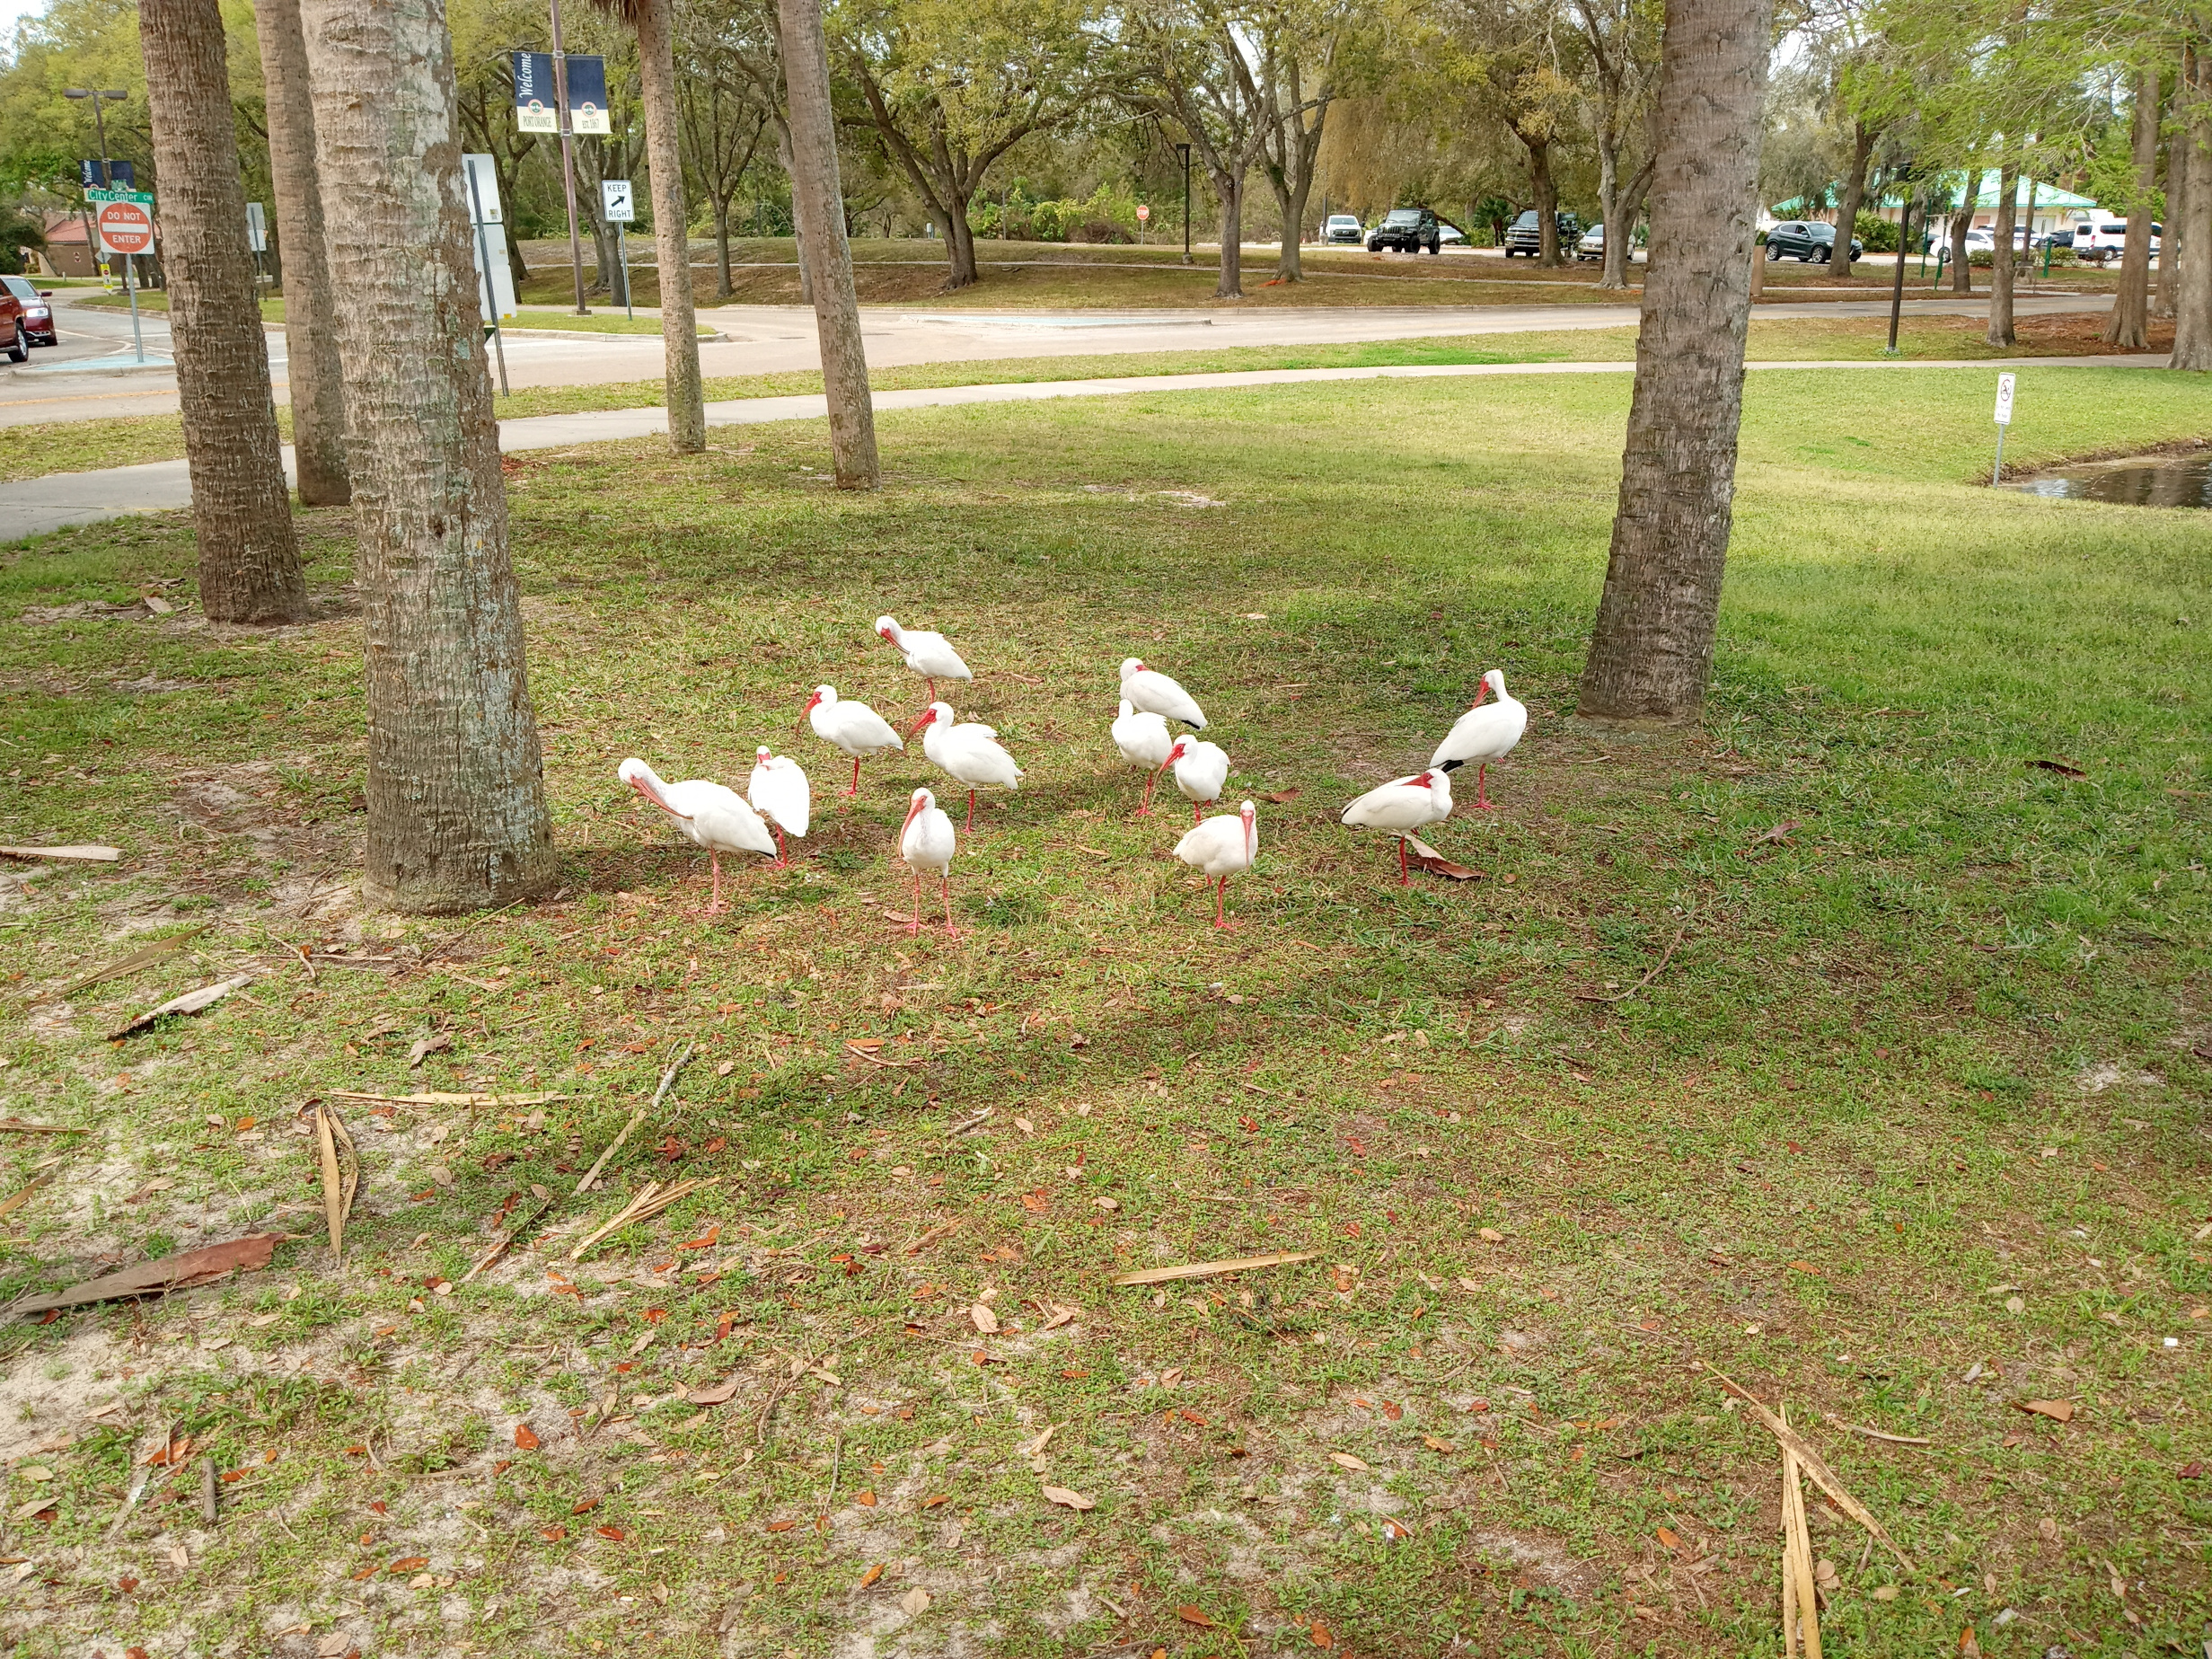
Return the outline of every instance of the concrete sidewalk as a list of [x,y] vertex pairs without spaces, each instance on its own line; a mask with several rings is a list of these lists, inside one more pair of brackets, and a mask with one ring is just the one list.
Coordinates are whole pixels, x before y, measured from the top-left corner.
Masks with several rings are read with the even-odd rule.
[[[878,392],[873,400],[877,411],[1131,394],[1380,380],[1632,374],[1633,362],[1406,366],[1268,370],[1053,381]],[[101,471],[58,474],[0,486],[0,543],[78,525],[189,506],[190,490],[185,461],[174,460]],[[512,419],[499,423],[502,452],[543,450],[664,435],[665,412],[656,407]],[[1925,361],[1847,360],[1748,363],[1746,370],[1762,373],[1839,369],[1983,371],[2083,367],[2164,367],[2164,354],[2133,356]],[[711,402],[705,408],[709,426],[733,426],[826,419],[826,402],[820,393]],[[284,451],[287,480],[292,476],[292,451]]]

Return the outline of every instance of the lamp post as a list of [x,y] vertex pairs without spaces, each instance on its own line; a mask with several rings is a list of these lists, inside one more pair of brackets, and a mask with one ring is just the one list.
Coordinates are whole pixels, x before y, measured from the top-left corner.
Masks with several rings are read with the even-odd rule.
[[1184,179],[1183,199],[1183,232],[1184,241],[1183,263],[1186,265],[1193,263],[1191,240],[1190,209],[1191,204],[1191,145],[1186,142],[1176,144],[1182,167]]
[[[1914,200],[1909,187],[1922,176],[1922,171],[1910,165],[1895,169],[1892,181],[1908,187],[1900,209],[1886,356],[1897,357],[1908,240]],[[1850,234],[1849,226],[1840,232],[1847,238]]]

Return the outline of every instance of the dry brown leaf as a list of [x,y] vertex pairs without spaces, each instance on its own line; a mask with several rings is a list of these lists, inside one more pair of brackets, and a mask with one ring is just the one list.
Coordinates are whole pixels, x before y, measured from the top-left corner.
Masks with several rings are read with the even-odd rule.
[[877,1496],[872,1488],[863,1490],[855,1495],[854,1502],[859,1505],[865,1507],[875,1507],[877,1503]]
[[909,1590],[900,1600],[901,1609],[911,1617],[917,1617],[927,1610],[930,1604],[931,1598],[927,1591],[918,1586]]
[[1048,1485],[1042,1487],[1042,1495],[1049,1503],[1080,1512],[1088,1511],[1096,1507],[1096,1499],[1070,1488]]
[[1211,1276],[1305,1261],[1315,1257],[1320,1252],[1311,1250],[1277,1253],[1142,1270],[1116,1276],[1111,1283],[1120,1286],[1135,1286]]
[[516,1425],[513,1437],[516,1447],[526,1451],[538,1449],[542,1443],[539,1438],[526,1422]]
[[2063,1399],[2028,1399],[2010,1402],[2014,1409],[2028,1414],[2042,1416],[2061,1424],[2069,1423],[2075,1412],[2074,1401]]
[[1216,1620],[1203,1610],[1194,1604],[1183,1604],[1177,1608],[1177,1616],[1182,1621],[1197,1627],[1210,1628],[1219,1628]]
[[877,1582],[883,1575],[886,1566],[880,1562],[870,1566],[864,1574],[859,1584],[859,1589],[867,1589]]
[[1450,1453],[1457,1450],[1454,1443],[1432,1435],[1423,1434],[1423,1438],[1424,1445],[1430,1450],[1442,1453]]
[[452,1034],[441,1032],[433,1036],[419,1038],[410,1048],[407,1063],[410,1069],[418,1069],[429,1055],[452,1049],[453,1044]]
[[977,1302],[969,1309],[969,1316],[977,1331],[983,1334],[996,1334],[1000,1328],[1000,1321],[993,1310],[981,1302]]
[[738,1387],[738,1378],[735,1375],[722,1383],[688,1390],[684,1397],[689,1403],[703,1407],[726,1403],[735,1396]]
[[1053,1314],[1038,1328],[1042,1330],[1056,1329],[1078,1318],[1078,1310],[1071,1307],[1055,1305]]
[[1330,1460],[1347,1469],[1365,1471],[1371,1467],[1355,1455],[1339,1452],[1333,1452],[1328,1454]]
[[192,1015],[203,1010],[229,994],[251,984],[253,976],[249,974],[241,974],[189,992],[141,1014],[109,1035],[109,1041],[118,1041],[145,1028],[164,1017]]
[[37,1313],[105,1301],[154,1293],[206,1283],[237,1271],[253,1271],[268,1266],[276,1245],[287,1238],[286,1234],[273,1232],[248,1236],[149,1262],[48,1295],[18,1300],[4,1310],[12,1314]]
[[1655,1535],[1663,1547],[1673,1552],[1680,1553],[1682,1547],[1679,1535],[1662,1524],[1655,1529]]

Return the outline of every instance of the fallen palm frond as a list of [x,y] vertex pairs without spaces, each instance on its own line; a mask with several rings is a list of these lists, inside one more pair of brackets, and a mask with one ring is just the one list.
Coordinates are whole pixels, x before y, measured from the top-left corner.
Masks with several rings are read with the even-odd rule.
[[376,1104],[440,1107],[461,1106],[474,1108],[511,1108],[541,1105],[568,1099],[566,1094],[551,1092],[508,1093],[427,1091],[399,1095],[341,1090],[328,1090],[332,1098]]
[[695,1190],[718,1184],[719,1177],[674,1182],[665,1186],[657,1181],[648,1181],[646,1187],[621,1208],[607,1222],[579,1242],[569,1253],[568,1260],[579,1261],[595,1244],[621,1228],[655,1216]]
[[119,1040],[146,1028],[165,1017],[190,1015],[201,1011],[229,994],[251,984],[254,977],[249,974],[241,974],[189,992],[141,1014],[109,1035],[108,1041]]
[[100,983],[130,975],[181,951],[190,940],[209,931],[211,924],[202,924],[148,944],[76,978],[51,994],[59,1001]]
[[[1783,1445],[1782,1530],[1783,1533],[1782,1579],[1784,1632],[1786,1655],[1796,1655],[1802,1641],[1805,1659],[1822,1659],[1817,1601],[1799,1460],[1786,1441]],[[1777,1420],[1786,1428],[1785,1407]]]
[[210,1282],[238,1271],[258,1270],[268,1266],[276,1246],[292,1235],[271,1232],[245,1237],[145,1263],[51,1294],[18,1299],[4,1310],[10,1314],[34,1314],[104,1301],[156,1293]]
[[1818,1453],[1760,1400],[1708,1363],[1699,1361],[1732,1393],[1746,1401],[1777,1440],[1795,1455],[1806,1473],[1845,1511],[1895,1557],[1908,1573],[1915,1570],[1913,1563],[1878,1520],[1845,1489]]
[[1141,1270],[1116,1276],[1111,1283],[1122,1286],[1133,1286],[1205,1277],[1300,1262],[1315,1257],[1320,1252],[1309,1250],[1275,1253]]
[[341,1264],[345,1227],[359,1180],[359,1157],[348,1130],[334,1110],[322,1102],[315,1102],[315,1129],[320,1156],[326,1223],[334,1266]]

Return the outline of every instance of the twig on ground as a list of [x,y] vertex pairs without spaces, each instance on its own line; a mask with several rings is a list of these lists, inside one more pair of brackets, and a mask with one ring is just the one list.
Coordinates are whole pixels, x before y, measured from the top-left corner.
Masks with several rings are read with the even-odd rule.
[[1685,937],[1688,929],[1696,919],[1696,912],[1686,917],[1657,964],[1638,981],[1626,991],[1611,995],[1591,993],[1573,993],[1574,1000],[1604,1004],[1615,1004],[1626,1001],[1640,993],[1666,967]]
[[638,1109],[618,1136],[600,1155],[575,1188],[572,1196],[580,1196],[590,1188],[612,1157],[642,1123],[648,1115],[657,1107],[671,1088],[677,1073],[692,1055],[695,1045],[687,1042],[684,1048],[663,1072],[658,1087],[648,1106]]
[[1728,1391],[1747,1401],[1779,1442],[1794,1453],[1805,1471],[1839,1506],[1894,1555],[1908,1573],[1914,1571],[1914,1565],[1876,1518],[1844,1488],[1822,1459],[1797,1433],[1776,1416],[1757,1397],[1702,1359],[1700,1364],[1722,1381]]

